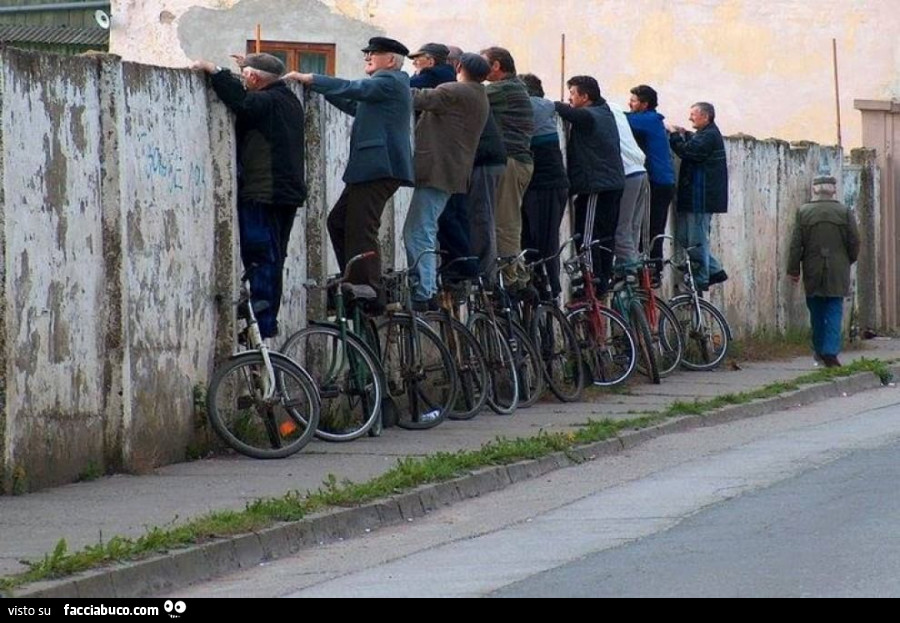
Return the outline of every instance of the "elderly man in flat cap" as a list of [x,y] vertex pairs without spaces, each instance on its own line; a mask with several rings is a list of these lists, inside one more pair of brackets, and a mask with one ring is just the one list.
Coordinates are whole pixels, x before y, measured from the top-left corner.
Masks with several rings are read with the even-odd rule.
[[[346,186],[328,218],[328,227],[335,253],[342,271],[350,259],[359,254],[379,250],[378,235],[382,214],[386,203],[400,186],[414,186],[414,175],[411,136],[412,100],[408,75],[400,71],[410,50],[399,42],[385,37],[374,37],[362,51],[365,55],[365,72],[371,78],[351,81],[317,74],[289,73],[284,78],[298,81],[313,91],[324,94],[330,103],[355,118],[352,129],[349,161],[343,177]],[[370,286],[379,294],[379,308],[383,302],[383,294],[380,290],[381,260],[377,258],[356,264],[351,268],[350,283]]]
[[813,201],[804,205],[798,210],[790,245],[787,273],[794,283],[799,283],[802,275],[812,328],[812,341],[816,359],[827,367],[841,366],[837,356],[840,352],[843,321],[843,299],[849,294],[851,265],[857,260],[859,249],[859,235],[854,215],[850,209],[835,199],[836,179],[829,176],[821,176],[814,179],[812,190]]
[[451,52],[448,46],[438,43],[426,43],[418,51],[409,55],[417,72],[410,78],[410,87],[415,88],[435,88],[441,84],[456,81],[456,70],[448,61]]
[[304,111],[301,103],[281,78],[285,70],[283,63],[277,58],[268,54],[252,54],[247,56],[233,55],[241,71],[241,77],[206,60],[195,61],[193,68],[209,74],[212,87],[223,102],[236,116],[238,172],[238,215],[241,255],[245,269],[249,269],[253,303],[262,337],[269,338],[278,335],[277,318],[281,303],[283,271],[290,235],[297,209],[305,201],[307,193],[304,170]]

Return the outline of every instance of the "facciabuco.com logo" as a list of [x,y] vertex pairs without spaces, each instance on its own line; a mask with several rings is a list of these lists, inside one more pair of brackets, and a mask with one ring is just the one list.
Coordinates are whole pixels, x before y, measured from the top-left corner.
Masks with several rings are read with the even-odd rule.
[[171,600],[166,600],[164,604],[164,610],[168,613],[171,618],[179,618],[186,610],[186,603],[183,601],[178,601],[174,602]]

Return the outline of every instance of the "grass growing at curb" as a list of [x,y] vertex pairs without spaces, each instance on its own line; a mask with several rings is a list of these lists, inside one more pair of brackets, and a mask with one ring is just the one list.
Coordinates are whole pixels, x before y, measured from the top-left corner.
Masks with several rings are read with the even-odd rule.
[[888,364],[877,360],[862,359],[842,368],[823,369],[786,382],[773,384],[750,392],[724,395],[710,400],[675,403],[662,412],[624,420],[589,421],[573,432],[547,433],[543,431],[533,437],[512,439],[498,438],[474,451],[442,452],[422,458],[404,458],[385,474],[363,483],[341,482],[331,475],[317,491],[306,493],[292,492],[278,498],[256,500],[247,504],[243,511],[223,511],[211,513],[177,526],[150,528],[143,536],[136,538],[114,537],[108,541],[70,553],[64,538],[40,561],[28,562],[29,570],[21,574],[0,578],[0,591],[6,592],[28,583],[63,577],[116,562],[136,560],[224,537],[253,532],[284,522],[297,521],[310,514],[330,508],[353,507],[407,491],[421,485],[446,481],[484,467],[504,465],[566,451],[578,446],[610,439],[624,431],[651,427],[671,417],[689,414],[701,415],[723,406],[743,403],[795,390],[800,387],[862,372],[874,372],[885,384],[892,379]]
[[700,415],[725,406],[743,404],[756,400],[773,397],[799,389],[803,386],[824,382],[862,372],[871,372],[877,375],[884,385],[893,379],[887,362],[862,358],[848,365],[838,368],[823,368],[816,371],[785,382],[774,383],[752,391],[720,395],[711,399],[690,401],[678,401],[662,412],[665,416]]

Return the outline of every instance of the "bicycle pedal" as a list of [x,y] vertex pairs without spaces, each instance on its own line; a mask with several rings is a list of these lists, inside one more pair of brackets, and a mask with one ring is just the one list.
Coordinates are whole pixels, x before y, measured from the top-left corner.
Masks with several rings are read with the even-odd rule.
[[248,409],[254,406],[255,402],[252,396],[246,395],[237,397],[237,409]]

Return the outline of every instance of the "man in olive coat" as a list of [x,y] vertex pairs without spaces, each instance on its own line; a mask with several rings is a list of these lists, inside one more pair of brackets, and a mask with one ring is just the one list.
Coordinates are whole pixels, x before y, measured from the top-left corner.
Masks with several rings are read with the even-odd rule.
[[837,356],[840,352],[843,314],[843,300],[850,292],[850,266],[857,260],[859,249],[859,236],[854,216],[850,209],[835,200],[836,180],[828,176],[816,178],[813,183],[813,201],[802,206],[798,211],[791,241],[787,273],[795,283],[799,283],[802,274],[813,333],[812,339],[816,358],[828,367],[841,366]]
[[416,128],[415,172],[416,184],[403,232],[409,266],[413,266],[418,261],[416,273],[418,282],[413,293],[413,306],[423,311],[435,306],[433,298],[437,292],[436,279],[436,257],[432,254],[420,255],[426,251],[433,250],[436,244],[438,220],[452,194],[467,192],[476,150],[490,110],[487,94],[482,83],[491,68],[486,61],[477,54],[462,54],[457,70],[457,81],[444,83],[433,89],[413,89],[413,102],[415,110],[421,113]]

